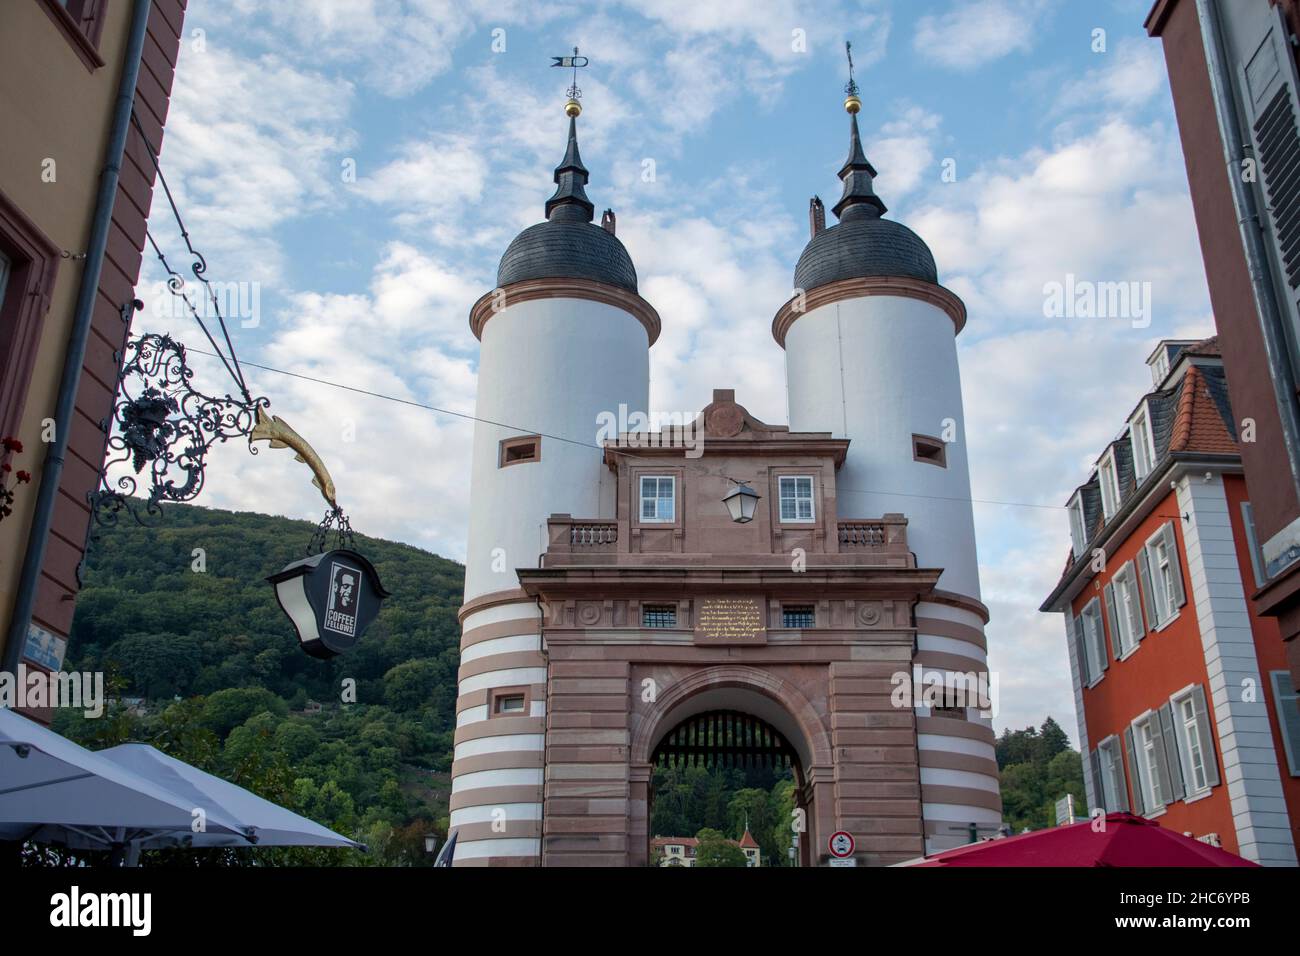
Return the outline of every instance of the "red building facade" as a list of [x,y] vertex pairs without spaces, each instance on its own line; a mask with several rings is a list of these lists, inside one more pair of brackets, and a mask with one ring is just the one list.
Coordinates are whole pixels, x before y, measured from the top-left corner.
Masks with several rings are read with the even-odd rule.
[[1300,717],[1276,619],[1265,615],[1256,598],[1263,569],[1219,347],[1214,339],[1201,342],[1161,342],[1150,359],[1155,387],[1135,407],[1122,434],[1103,451],[1091,476],[1069,499],[1072,550],[1060,582],[1041,610],[1064,612],[1089,807],[1137,812],[1263,864],[1295,865],[1300,805]]

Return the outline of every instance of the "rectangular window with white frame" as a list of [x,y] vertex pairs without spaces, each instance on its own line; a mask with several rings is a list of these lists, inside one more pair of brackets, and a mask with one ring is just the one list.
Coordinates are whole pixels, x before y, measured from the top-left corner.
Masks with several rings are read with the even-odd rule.
[[779,480],[779,498],[780,520],[784,522],[812,522],[815,518],[813,480],[811,476],[781,476]]
[[648,475],[640,477],[640,522],[645,523],[672,523],[675,519],[675,478],[671,476],[653,476]]
[[1134,566],[1131,561],[1125,563],[1104,588],[1109,621],[1116,659],[1123,659],[1135,650],[1144,635],[1141,607]]
[[1206,795],[1220,782],[1212,729],[1203,686],[1193,684],[1171,695],[1166,709],[1168,718],[1167,722],[1174,737],[1174,746],[1169,747],[1171,766],[1176,766],[1180,771],[1182,793],[1176,793],[1175,797],[1191,802]]
[[1107,521],[1118,511],[1120,502],[1120,494],[1117,467],[1113,445],[1105,454],[1099,466],[1099,480],[1101,492],[1104,516]]
[[1155,462],[1154,448],[1147,405],[1145,400],[1140,406],[1130,423],[1130,434],[1136,482],[1140,484],[1153,470]]
[[1168,522],[1147,540],[1138,556],[1140,584],[1147,614],[1147,626],[1152,630],[1159,630],[1176,617],[1186,600],[1176,537],[1172,521]]
[[1087,664],[1088,686],[1094,684],[1101,679],[1109,664],[1109,656],[1106,649],[1102,617],[1101,601],[1094,597],[1084,608],[1080,616],[1084,649]]

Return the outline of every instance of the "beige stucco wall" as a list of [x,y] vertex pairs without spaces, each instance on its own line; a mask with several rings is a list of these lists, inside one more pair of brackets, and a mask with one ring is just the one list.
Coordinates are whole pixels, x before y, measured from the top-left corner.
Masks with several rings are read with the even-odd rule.
[[[107,65],[90,72],[37,0],[0,3],[0,189],[59,247],[74,254],[83,253],[88,242],[113,103],[120,75],[130,15],[129,3],[108,3],[98,52]],[[34,481],[19,488],[12,515],[0,522],[0,651],[6,638],[44,460],[41,421],[54,414],[83,262],[66,258],[60,264],[48,314],[44,316],[39,347],[18,438],[24,443],[24,452],[13,460],[14,468],[31,471]],[[42,181],[43,164],[47,158],[55,160],[55,182]]]

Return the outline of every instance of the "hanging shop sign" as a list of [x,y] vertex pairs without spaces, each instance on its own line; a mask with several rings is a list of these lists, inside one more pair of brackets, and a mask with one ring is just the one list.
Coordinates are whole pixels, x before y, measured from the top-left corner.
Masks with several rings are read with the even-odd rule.
[[327,659],[346,653],[352,649],[378,614],[382,601],[389,596],[370,561],[354,550],[343,548],[322,552],[291,563],[267,579],[274,587],[278,603],[295,627],[302,650],[313,657]]

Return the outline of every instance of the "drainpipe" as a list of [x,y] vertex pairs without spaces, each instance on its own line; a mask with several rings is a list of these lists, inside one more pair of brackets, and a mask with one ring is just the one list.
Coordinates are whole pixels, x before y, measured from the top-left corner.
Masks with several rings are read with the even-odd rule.
[[87,250],[57,399],[55,441],[49,443],[3,659],[3,671],[16,674],[31,620],[58,493],[75,407],[76,399],[111,222],[147,29],[152,0],[134,0],[129,33]]
[[1296,405],[1296,385],[1281,316],[1277,305],[1273,272],[1261,234],[1263,227],[1254,194],[1240,176],[1245,155],[1239,118],[1228,69],[1222,28],[1216,0],[1196,0],[1196,7],[1218,125],[1224,148],[1227,170],[1261,330],[1280,419],[1293,488],[1300,498],[1300,417]]

